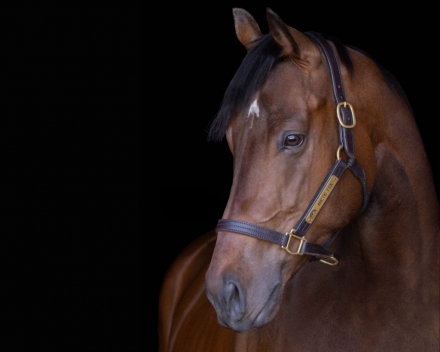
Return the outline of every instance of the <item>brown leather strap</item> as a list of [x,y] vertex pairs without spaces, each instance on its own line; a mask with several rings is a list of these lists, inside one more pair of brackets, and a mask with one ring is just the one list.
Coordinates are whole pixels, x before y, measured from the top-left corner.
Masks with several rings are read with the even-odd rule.
[[249,223],[241,221],[225,219],[220,219],[217,224],[216,231],[228,231],[252,236],[272,243],[281,245],[282,246],[286,246],[289,238],[286,234],[275,231],[265,228]]
[[[315,32],[306,32],[305,34],[315,42],[321,49],[326,57],[329,68],[332,81],[332,86],[335,99],[337,104],[347,102],[343,86],[338,60],[333,48],[329,42],[320,34]],[[354,147],[353,128],[346,128],[338,123],[339,135],[340,143],[349,157],[349,167],[353,173],[359,180],[362,186],[363,192],[363,203],[360,212],[364,210],[368,202],[369,194],[365,173],[359,162],[357,160],[354,155]],[[340,109],[341,119],[344,124],[350,126],[353,124],[354,120],[353,114],[350,107],[341,105]]]
[[[227,231],[247,235],[286,247],[290,238],[287,234],[279,232],[242,221],[224,219],[220,219],[217,224],[216,231]],[[330,259],[334,256],[321,246],[315,243],[304,241],[300,248],[299,254],[311,255],[320,259]],[[299,247],[299,241],[295,248]]]
[[[307,32],[306,34],[320,47],[326,57],[329,68],[332,81],[332,85],[335,99],[337,104],[344,102],[346,102],[346,98],[344,90],[338,61],[333,49],[329,42],[319,34],[314,32]],[[340,140],[348,156],[353,158],[354,152],[354,146],[352,128],[345,128],[339,124]],[[340,110],[343,123],[347,125],[352,125],[354,120],[351,109],[347,106],[341,106]]]

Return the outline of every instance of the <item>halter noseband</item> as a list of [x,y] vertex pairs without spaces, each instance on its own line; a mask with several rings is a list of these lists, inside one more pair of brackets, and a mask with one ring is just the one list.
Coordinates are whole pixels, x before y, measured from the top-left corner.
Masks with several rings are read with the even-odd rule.
[[[335,163],[310,203],[307,209],[294,228],[286,233],[278,232],[249,223],[241,221],[225,219],[220,219],[217,224],[216,231],[228,231],[252,236],[279,245],[291,255],[310,255],[329,265],[338,265],[338,260],[326,248],[333,242],[340,230],[333,234],[324,246],[309,242],[304,237],[325,202],[346,169],[350,169],[360,182],[363,190],[363,202],[360,212],[364,210],[368,202],[369,196],[365,173],[360,164],[354,156],[354,142],[352,129],[356,123],[355,117],[352,105],[346,102],[338,61],[331,45],[320,35],[316,33],[305,33],[317,43],[325,55],[329,66],[333,90],[337,105],[336,110],[338,121],[339,136],[340,144],[337,151]],[[340,158],[340,149],[344,149],[348,157],[347,162]]]

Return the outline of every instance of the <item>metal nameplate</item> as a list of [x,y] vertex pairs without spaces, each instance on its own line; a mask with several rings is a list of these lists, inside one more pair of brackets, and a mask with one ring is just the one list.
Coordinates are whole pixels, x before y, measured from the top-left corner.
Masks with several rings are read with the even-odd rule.
[[326,201],[333,190],[339,179],[338,177],[333,175],[330,178],[327,182],[325,186],[317,198],[308,214],[307,215],[305,219],[306,222],[311,224],[315,219],[320,210]]

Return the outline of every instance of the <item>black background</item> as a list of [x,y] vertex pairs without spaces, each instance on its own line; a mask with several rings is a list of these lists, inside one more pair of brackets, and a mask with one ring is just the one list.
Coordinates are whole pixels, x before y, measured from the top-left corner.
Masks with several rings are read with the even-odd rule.
[[[227,201],[232,174],[232,159],[225,143],[214,144],[206,142],[206,128],[218,109],[227,86],[246,53],[234,34],[232,7],[244,7],[256,18],[263,33],[267,33],[265,7],[270,6],[288,24],[302,31],[310,30],[332,34],[347,44],[355,45],[371,53],[399,79],[408,95],[433,166],[437,163],[435,124],[436,113],[433,81],[437,74],[434,70],[433,23],[426,8],[418,10],[400,4],[398,18],[393,9],[384,9],[374,5],[344,6],[274,2],[263,3],[226,2],[198,5],[179,2],[140,6],[139,2],[96,2],[76,1],[71,3],[33,4],[17,8],[5,23],[3,94],[4,108],[1,144],[4,179],[2,185],[5,252],[3,256],[6,334],[4,350],[14,351],[42,348],[48,351],[157,351],[157,308],[159,291],[163,276],[174,258],[191,241],[214,227]],[[438,186],[439,171],[433,171]],[[425,21],[413,22],[420,15]]]
[[[2,317],[3,325],[1,349],[5,351],[140,351],[141,327],[140,165],[141,69],[140,8],[138,3],[130,2],[62,1],[58,2],[16,2],[16,8],[5,9],[2,24],[2,113],[1,118],[2,202]],[[143,107],[149,105],[145,92],[142,98]],[[152,283],[143,277],[147,288]],[[144,291],[150,299],[153,294]]]

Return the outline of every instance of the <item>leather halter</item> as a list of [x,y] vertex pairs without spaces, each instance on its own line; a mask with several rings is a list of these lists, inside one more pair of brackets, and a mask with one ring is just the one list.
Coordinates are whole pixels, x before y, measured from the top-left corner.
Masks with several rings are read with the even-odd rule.
[[[325,55],[330,71],[335,99],[337,104],[336,111],[339,123],[338,125],[340,146],[337,151],[337,159],[303,215],[295,226],[288,233],[282,233],[242,221],[226,219],[220,219],[217,224],[216,231],[228,231],[251,236],[279,245],[291,255],[310,255],[329,265],[337,265],[338,261],[333,254],[326,250],[340,231],[335,232],[324,246],[309,242],[305,238],[305,234],[312,224],[320,210],[344,172],[348,168],[356,176],[362,185],[363,193],[363,202],[360,212],[364,210],[368,202],[369,196],[365,173],[360,164],[354,156],[354,143],[352,130],[356,123],[353,107],[346,100],[339,65],[333,47],[320,34],[310,32],[305,34],[318,44]],[[344,149],[348,157],[346,161],[340,158],[340,149]]]

